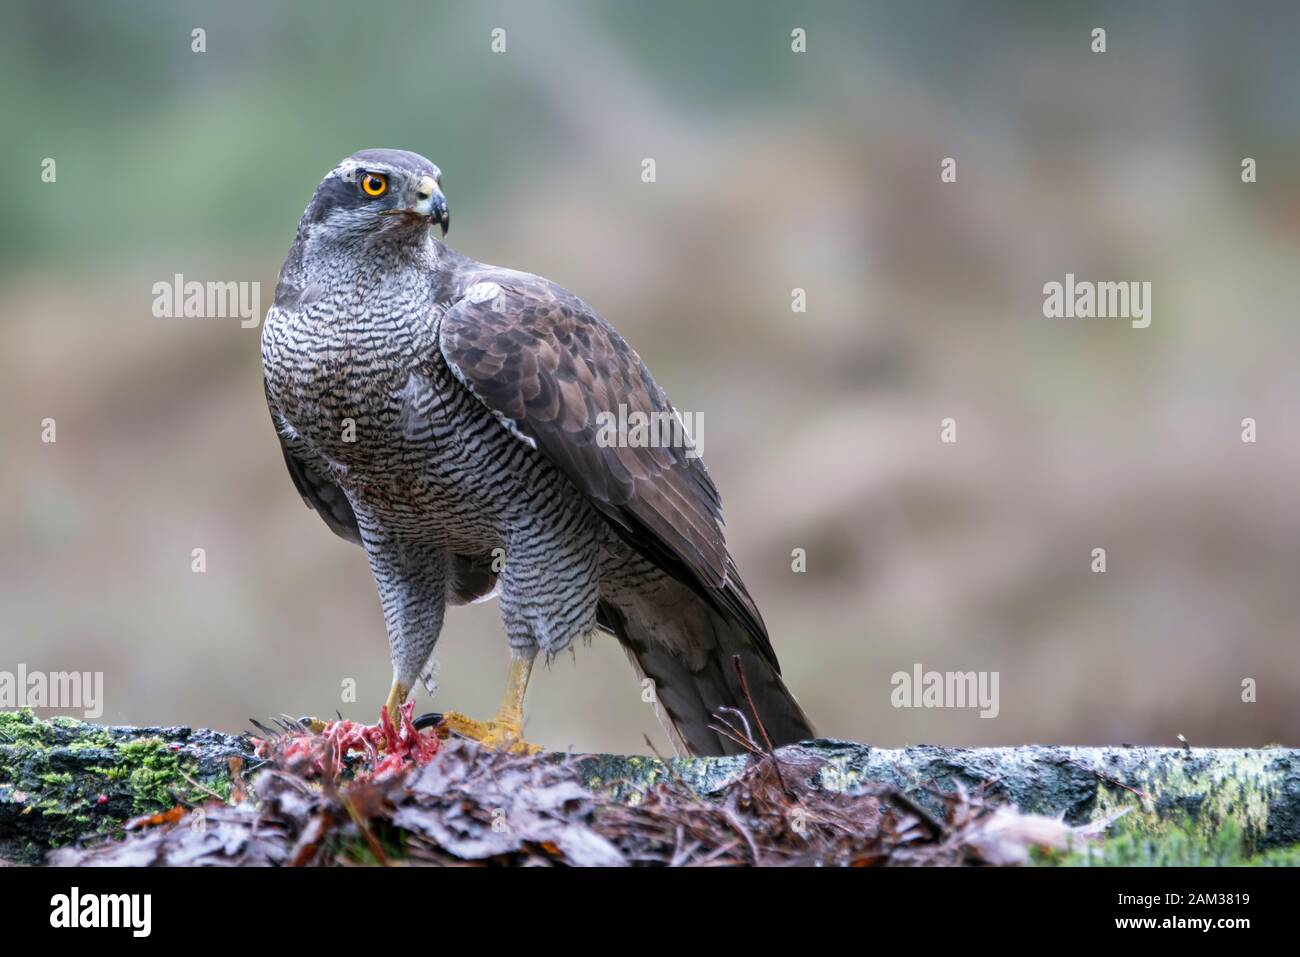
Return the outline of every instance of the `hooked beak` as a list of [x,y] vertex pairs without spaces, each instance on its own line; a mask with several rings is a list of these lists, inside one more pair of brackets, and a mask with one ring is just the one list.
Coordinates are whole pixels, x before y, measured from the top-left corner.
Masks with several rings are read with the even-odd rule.
[[450,219],[447,201],[433,177],[423,175],[415,189],[414,195],[415,203],[408,209],[430,223],[439,223],[443,237],[448,233]]

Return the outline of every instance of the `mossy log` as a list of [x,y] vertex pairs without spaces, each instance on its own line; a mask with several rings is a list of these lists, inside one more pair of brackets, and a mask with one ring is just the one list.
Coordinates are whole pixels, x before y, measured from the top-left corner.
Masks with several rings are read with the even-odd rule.
[[[1285,749],[1187,749],[1060,747],[1037,746],[969,749],[926,746],[892,750],[833,740],[817,740],[797,747],[822,761],[818,784],[840,792],[877,784],[890,785],[938,814],[942,794],[960,788],[1009,801],[1023,811],[1058,816],[1075,825],[1108,820],[1123,813],[1128,826],[1158,834],[1167,829],[1192,830],[1210,838],[1231,822],[1244,836],[1249,851],[1300,844],[1300,751]],[[106,727],[65,719],[39,720],[29,712],[0,713],[0,860],[38,863],[50,848],[121,828],[130,818],[214,798],[228,799],[240,776],[254,766],[249,739],[201,729]],[[634,756],[592,755],[579,757],[575,765],[583,783],[602,800],[635,803],[646,789],[672,775],[702,794],[719,793],[742,772],[745,758],[658,759]]]
[[228,799],[232,788],[232,758],[237,769],[252,755],[247,740],[213,731],[180,727],[106,727],[64,718],[36,719],[30,711],[0,712],[0,859],[28,863],[40,861],[48,850],[94,834],[116,832],[132,817],[168,810],[180,803],[196,804],[213,797]]
[[[942,802],[936,793],[950,793],[958,787],[1006,801],[1025,812],[1061,817],[1074,826],[1124,819],[1125,828],[1158,835],[1170,830],[1191,831],[1209,840],[1231,821],[1244,837],[1246,853],[1300,844],[1300,750],[1275,747],[1256,749],[1036,746],[993,748],[954,748],[919,746],[902,749],[881,749],[851,742],[823,739],[797,746],[825,761],[819,783],[832,790],[848,791],[875,783],[895,787],[938,816]],[[637,794],[669,773],[703,794],[720,792],[741,773],[744,757],[658,759],[596,755],[580,762],[585,784],[608,799],[636,801]]]

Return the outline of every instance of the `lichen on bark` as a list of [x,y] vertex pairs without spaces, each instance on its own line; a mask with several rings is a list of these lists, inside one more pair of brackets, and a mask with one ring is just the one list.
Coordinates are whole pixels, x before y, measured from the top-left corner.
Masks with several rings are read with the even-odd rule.
[[[1300,752],[1285,747],[1254,749],[1029,746],[994,748],[949,748],[925,746],[885,750],[847,741],[825,739],[802,745],[826,761],[819,779],[830,790],[849,791],[870,783],[894,786],[937,813],[941,807],[931,788],[950,791],[958,785],[1006,799],[1025,812],[1061,816],[1074,826],[1124,817],[1126,828],[1149,834],[1189,830],[1208,842],[1230,821],[1241,835],[1247,852],[1300,844]],[[598,755],[582,758],[583,781],[609,799],[631,801],[669,773],[702,793],[718,793],[742,772],[745,758],[674,758],[664,762],[651,758]]]
[[[941,816],[944,795],[962,788],[982,801],[1004,802],[1028,813],[1059,817],[1074,827],[1116,821],[1114,853],[1097,858],[1101,863],[1213,862],[1243,855],[1261,863],[1295,863],[1300,842],[1300,752],[1286,748],[1224,749],[1111,748],[1036,746],[967,749],[925,746],[894,750],[823,738],[781,751],[783,766],[808,769],[816,787],[858,795],[881,785],[907,797],[934,816]],[[63,718],[40,720],[29,712],[0,713],[0,859],[36,864],[53,848],[119,831],[131,817],[228,798],[232,790],[231,757],[255,766],[248,739],[200,729],[104,727]],[[541,761],[570,764],[578,782],[593,793],[597,805],[638,804],[656,785],[671,781],[710,799],[720,797],[747,772],[747,757],[660,759],[643,756],[546,754]]]
[[243,739],[210,731],[179,727],[161,728],[103,727],[65,718],[39,719],[29,710],[0,713],[0,858],[27,863],[41,861],[46,851],[83,837],[116,831],[131,817],[166,810],[177,804],[196,804],[214,795],[225,798],[231,791],[229,758],[249,756]]

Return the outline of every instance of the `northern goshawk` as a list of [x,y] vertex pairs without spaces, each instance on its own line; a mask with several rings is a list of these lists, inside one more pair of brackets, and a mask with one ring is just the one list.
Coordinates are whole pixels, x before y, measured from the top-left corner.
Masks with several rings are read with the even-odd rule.
[[786,687],[760,614],[736,571],[722,534],[719,494],[702,461],[685,447],[601,439],[601,415],[678,416],[632,347],[583,301],[546,279],[473,261],[447,247],[429,227],[448,228],[448,210],[437,167],[418,154],[397,150],[364,150],[345,159],[320,182],[299,224],[261,334],[266,396],[296,490],[335,533],[365,548],[383,607],[393,669],[389,714],[405,700],[431,660],[447,607],[497,594],[512,657],[506,694],[495,720],[482,723],[449,713],[448,727],[496,746],[520,741],[526,685],[536,655],[552,656],[601,629],[618,637],[640,677],[652,679],[658,712],[678,750],[699,754],[735,753],[738,744],[712,727],[719,707],[737,708],[753,721],[733,659],[739,656],[749,697],[774,744],[811,738],[814,729]]

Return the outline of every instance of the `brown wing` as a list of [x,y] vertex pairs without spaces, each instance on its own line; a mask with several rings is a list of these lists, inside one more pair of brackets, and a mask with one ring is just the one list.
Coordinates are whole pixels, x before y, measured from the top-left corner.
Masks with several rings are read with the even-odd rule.
[[547,280],[522,274],[485,272],[476,274],[468,296],[455,303],[440,320],[439,347],[452,370],[468,389],[563,472],[631,545],[663,569],[693,587],[706,600],[744,625],[774,665],[776,660],[759,613],[734,568],[722,535],[720,496],[701,459],[687,455],[683,447],[600,444],[601,412],[618,417],[620,403],[628,414],[677,414],[641,359],[616,330],[578,298]]

